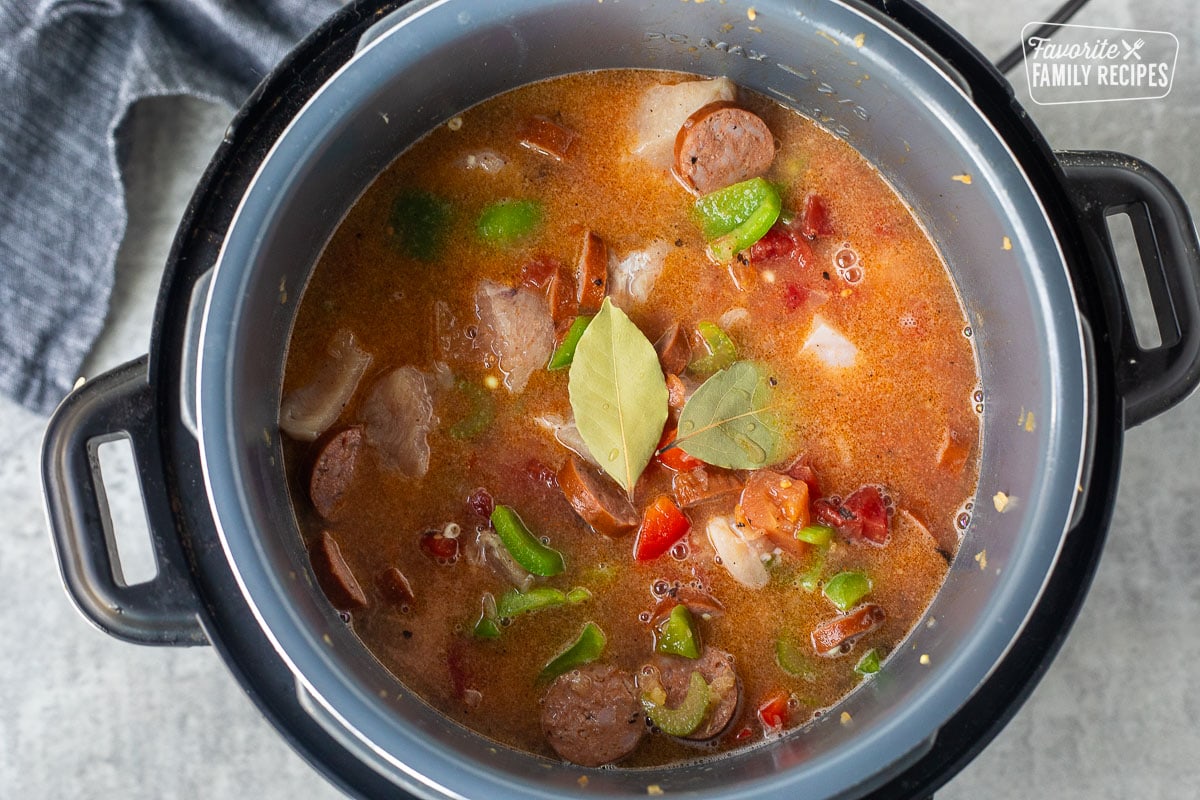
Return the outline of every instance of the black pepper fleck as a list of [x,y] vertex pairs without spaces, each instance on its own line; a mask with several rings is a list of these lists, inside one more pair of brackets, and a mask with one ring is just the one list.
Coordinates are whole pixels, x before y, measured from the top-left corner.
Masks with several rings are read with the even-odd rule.
[[822,276],[824,280],[830,280],[830,275],[828,271],[822,271]]
[[405,630],[401,633],[405,639],[411,639],[414,633],[410,630]]

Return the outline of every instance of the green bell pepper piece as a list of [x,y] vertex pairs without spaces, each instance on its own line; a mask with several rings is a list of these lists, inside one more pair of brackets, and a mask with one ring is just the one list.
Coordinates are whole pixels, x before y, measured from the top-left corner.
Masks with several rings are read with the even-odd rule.
[[722,263],[728,262],[740,251],[752,245],[766,234],[779,218],[782,208],[781,198],[777,189],[764,179],[760,177],[738,183],[701,197],[696,201],[695,210],[706,238],[710,240],[708,251],[711,258]]
[[640,699],[643,709],[653,724],[665,734],[673,736],[686,736],[694,732],[702,723],[708,710],[711,698],[710,688],[699,671],[692,671],[687,693],[683,701],[677,708],[671,709],[666,706],[666,694],[660,684],[642,695]]
[[688,366],[688,371],[697,375],[710,375],[728,367],[736,361],[738,356],[736,346],[726,332],[713,322],[707,321],[702,321],[697,324],[697,331],[706,345],[707,353],[694,358]]
[[487,243],[498,246],[509,246],[532,233],[542,220],[542,207],[538,202],[527,200],[502,200],[486,207],[478,219],[476,226],[479,236]]
[[565,562],[561,553],[544,544],[530,532],[516,512],[510,506],[496,505],[491,516],[491,522],[507,551],[518,564],[534,575],[548,577],[562,573],[565,569]]
[[542,609],[564,605],[567,601],[566,595],[560,590],[550,587],[541,586],[532,588],[525,592],[521,592],[516,589],[510,589],[506,591],[496,600],[496,616],[501,619],[511,619],[525,613]]
[[824,587],[824,594],[840,611],[847,611],[871,591],[871,581],[865,573],[856,571],[843,571],[828,580]]
[[879,671],[881,663],[881,657],[879,652],[875,647],[865,652],[854,668],[855,672],[864,676],[877,673]]
[[786,674],[792,677],[800,677],[810,681],[815,679],[815,673],[811,664],[804,652],[794,639],[785,634],[777,638],[775,650],[776,663]]
[[492,422],[495,411],[493,398],[486,389],[472,382],[460,378],[455,381],[454,389],[463,398],[466,411],[449,429],[450,436],[459,440],[469,440],[483,432]]
[[795,585],[809,593],[814,592],[820,585],[826,562],[827,554],[827,548],[819,547],[813,553],[812,560],[807,569],[796,578]]
[[417,190],[402,193],[394,203],[390,222],[394,235],[401,249],[406,255],[424,262],[434,261],[440,254],[452,221],[452,208],[449,201],[433,193]]
[[797,540],[821,547],[825,547],[832,543],[836,531],[831,527],[820,524],[812,524],[799,529],[794,533]]
[[539,680],[544,681],[551,680],[575,668],[596,660],[602,653],[607,641],[604,633],[595,623],[590,621],[585,624],[576,640],[563,651],[544,666],[539,675]]
[[563,339],[553,353],[547,365],[547,370],[561,370],[570,366],[579,342],[592,318],[590,315],[582,315],[575,318]]
[[659,653],[678,655],[690,659],[696,659],[700,657],[702,647],[699,634],[691,614],[686,605],[680,604],[673,607],[667,618],[656,627],[655,651]]

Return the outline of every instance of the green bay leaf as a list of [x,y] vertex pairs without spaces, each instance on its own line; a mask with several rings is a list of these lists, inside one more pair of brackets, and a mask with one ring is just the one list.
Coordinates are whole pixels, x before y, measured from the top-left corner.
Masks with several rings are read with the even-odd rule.
[[667,417],[667,391],[661,367],[653,345],[619,308],[606,297],[599,312],[587,327],[579,341],[569,372],[569,398],[580,434],[596,462],[631,495],[638,478],[653,456]]
[[773,394],[766,366],[752,361],[739,361],[712,376],[689,398],[680,415],[676,442],[689,455],[716,466],[734,469],[758,469],[774,463],[780,456],[783,441],[774,415]]

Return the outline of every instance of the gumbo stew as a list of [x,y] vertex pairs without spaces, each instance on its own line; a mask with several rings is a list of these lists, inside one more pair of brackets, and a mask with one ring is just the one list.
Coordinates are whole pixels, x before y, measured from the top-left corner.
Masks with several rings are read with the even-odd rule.
[[584,765],[658,766],[759,743],[809,722],[881,668],[921,615],[945,576],[976,486],[981,393],[970,335],[956,291],[934,246],[896,193],[852,148],[800,115],[727,81],[665,72],[611,71],[561,77],[506,93],[451,119],[402,154],[369,188],[332,237],[300,302],[288,356],[280,415],[290,487],[317,581],[368,649],[415,693],[445,714],[497,742]]

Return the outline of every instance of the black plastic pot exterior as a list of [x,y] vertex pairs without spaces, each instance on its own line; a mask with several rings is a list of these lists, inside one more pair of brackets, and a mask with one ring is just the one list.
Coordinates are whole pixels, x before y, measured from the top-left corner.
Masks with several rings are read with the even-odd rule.
[[[140,641],[199,644],[205,637],[217,646],[256,702],[309,760],[346,789],[365,796],[397,796],[396,784],[376,771],[374,754],[315,703],[298,700],[297,681],[246,603],[213,524],[196,441],[180,422],[188,415],[179,400],[192,358],[187,320],[196,283],[215,264],[235,210],[267,152],[305,101],[351,56],[361,33],[395,5],[358,3],[343,10],[292,54],[243,108],[198,189],[175,243],[161,293],[150,360],[137,362],[89,384],[66,401],[52,423],[46,446],[46,487],[66,580],[85,612],[112,633]],[[1077,307],[1092,336],[1089,395],[1092,451],[1090,479],[1060,546],[1058,564],[1020,635],[966,704],[943,724],[938,735],[881,781],[868,770],[857,792],[882,797],[920,796],[945,782],[988,742],[1026,696],[1064,638],[1090,580],[1111,512],[1127,401],[1132,424],[1179,400],[1196,382],[1195,284],[1197,272],[1196,238],[1185,215],[1179,219],[1177,197],[1144,165],[1099,154],[1072,154],[1057,162],[1014,101],[1007,84],[959,38],[914,5],[883,3],[876,6],[928,45],[969,88],[976,107],[1007,143],[1045,210],[1070,275]],[[103,513],[97,500],[92,463],[95,445],[122,429],[131,435],[142,474],[154,478],[145,488],[159,560],[160,580],[132,591],[113,585]],[[1162,324],[1167,328],[1163,349],[1143,355],[1131,347],[1133,336],[1103,223],[1105,211],[1141,210],[1143,251]]]

